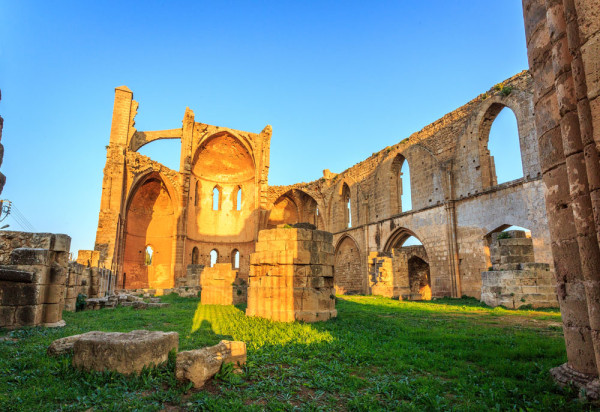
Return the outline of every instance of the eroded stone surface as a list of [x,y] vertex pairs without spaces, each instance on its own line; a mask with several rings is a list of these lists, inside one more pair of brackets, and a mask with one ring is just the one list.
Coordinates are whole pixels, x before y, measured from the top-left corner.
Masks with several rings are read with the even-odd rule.
[[169,351],[178,349],[179,338],[177,332],[164,332],[140,330],[136,330],[128,333],[110,332],[89,332],[75,341],[73,349],[73,366],[80,369],[100,371],[109,370],[125,374],[139,373],[145,367],[156,366],[168,360]]
[[47,350],[47,355],[55,357],[56,356],[60,356],[65,354],[69,354],[73,353],[73,348],[76,341],[86,334],[78,334],[58,339],[54,341],[50,345]]
[[291,322],[297,320],[309,322],[325,321],[337,315],[335,308],[335,292],[333,286],[333,257],[332,234],[317,230],[289,228],[278,228],[259,232],[258,241],[255,253],[251,255],[251,267],[248,291],[248,306],[245,314],[252,316],[258,316],[278,321]]
[[179,352],[177,355],[176,370],[176,378],[181,381],[193,383],[194,387],[200,388],[219,371],[224,363],[233,362],[238,368],[246,363],[246,346],[244,342],[234,341],[222,341],[214,346],[195,350]]

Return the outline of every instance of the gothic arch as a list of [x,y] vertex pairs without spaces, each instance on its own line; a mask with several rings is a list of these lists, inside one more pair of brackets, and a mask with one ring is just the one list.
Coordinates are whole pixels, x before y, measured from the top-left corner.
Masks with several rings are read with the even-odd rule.
[[360,250],[357,243],[352,236],[346,234],[338,240],[335,248],[334,261],[334,286],[337,294],[360,294],[365,293],[367,276],[363,274],[363,261]]
[[[154,172],[141,176],[133,186],[126,204],[123,243],[123,270],[126,288],[171,288],[174,282],[173,267],[174,260],[172,256],[174,236],[177,224],[176,219],[176,202],[164,181],[159,173]],[[148,245],[152,245],[152,264],[148,265],[145,261],[145,252]]]

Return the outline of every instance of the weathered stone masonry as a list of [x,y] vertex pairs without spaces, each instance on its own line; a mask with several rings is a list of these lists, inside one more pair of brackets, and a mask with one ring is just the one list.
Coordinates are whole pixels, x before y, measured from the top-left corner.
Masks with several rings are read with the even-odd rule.
[[586,391],[588,396],[599,397],[600,392],[597,378],[600,366],[600,252],[599,244],[600,234],[600,75],[600,0],[523,0],[523,7],[529,63],[534,84],[535,123],[543,178],[552,249],[555,267],[557,289],[567,350],[568,362],[552,371],[554,376],[561,383],[572,381],[582,387],[591,382]]
[[[257,134],[197,123],[191,110],[186,110],[181,128],[141,133],[133,127],[138,105],[127,87],[116,88],[111,140],[108,148],[96,245],[101,263],[113,269],[126,288],[171,288],[191,264],[210,266],[210,254],[213,249],[218,253],[217,263],[233,263],[239,252],[238,278],[247,281],[250,253],[254,252],[259,230],[306,221],[334,234],[337,293],[372,293],[368,267],[370,254],[374,252],[398,256],[395,252],[411,234],[422,242],[426,259],[418,263],[423,271],[429,271],[426,296],[480,296],[482,272],[489,267],[489,235],[514,224],[531,230],[535,261],[552,264],[550,241],[543,201],[543,191],[534,124],[532,79],[526,71],[503,82],[509,93],[492,89],[409,137],[339,174],[324,171],[324,177],[312,183],[267,187],[271,127]],[[501,185],[496,184],[494,162],[487,147],[491,124],[503,107],[511,108],[517,119],[524,177]],[[162,138],[177,138],[182,140],[180,171],[174,171],[135,152],[143,145]],[[406,211],[401,202],[401,166],[409,162],[413,209]],[[392,281],[396,286],[393,296],[415,297],[421,295],[397,288],[409,266],[392,263]],[[149,246],[153,253],[150,265],[145,252]]]
[[[336,289],[352,293],[373,293],[368,277],[371,253],[393,254],[410,235],[422,241],[430,270],[432,296],[480,296],[482,272],[489,267],[489,235],[514,224],[531,230],[536,262],[552,264],[552,257],[546,217],[534,122],[532,79],[526,71],[504,81],[503,86],[512,90],[507,94],[494,88],[399,143],[377,153],[338,175],[325,170],[323,178],[311,183],[269,188],[269,200],[276,210],[282,198],[287,198],[286,209],[293,210],[289,203],[294,200],[298,211],[287,215],[306,220],[307,201],[299,201],[298,192],[313,198],[316,206],[307,214],[321,229],[333,232],[336,249]],[[516,113],[524,177],[497,186],[493,159],[487,147],[491,124],[504,106]],[[412,209],[406,211],[400,203],[401,178],[400,170],[403,162],[409,162]],[[392,274],[395,291],[384,294],[401,297],[399,265],[395,264]],[[347,200],[350,200],[351,219],[348,214]],[[347,227],[350,219],[353,227]],[[375,288],[381,292],[381,284]]]

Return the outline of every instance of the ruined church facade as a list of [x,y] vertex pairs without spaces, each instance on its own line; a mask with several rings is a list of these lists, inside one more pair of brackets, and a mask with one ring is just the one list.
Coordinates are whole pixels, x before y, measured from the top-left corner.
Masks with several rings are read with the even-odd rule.
[[[257,134],[196,122],[192,111],[187,108],[180,128],[157,131],[137,131],[134,120],[139,105],[127,87],[116,88],[110,141],[104,175],[100,213],[95,249],[101,252],[100,263],[117,273],[119,286],[127,288],[171,288],[191,264],[231,263],[243,280],[248,278],[250,254],[254,252],[259,231],[284,224],[309,223],[334,234],[335,260],[334,282],[338,293],[377,293],[400,298],[410,298],[426,287],[424,298],[447,296],[481,296],[481,273],[490,266],[489,250],[491,234],[513,225],[530,229],[536,263],[552,263],[533,113],[533,82],[527,71],[513,77],[395,145],[382,150],[338,175],[325,170],[322,178],[316,181],[285,186],[268,186],[270,125]],[[524,177],[498,186],[493,158],[487,147],[492,123],[503,108],[512,110],[517,120]],[[157,139],[181,139],[180,169],[175,171],[138,153],[139,148]],[[402,204],[402,167],[405,162],[410,166],[411,207]],[[402,247],[405,240],[413,235],[423,246]]]

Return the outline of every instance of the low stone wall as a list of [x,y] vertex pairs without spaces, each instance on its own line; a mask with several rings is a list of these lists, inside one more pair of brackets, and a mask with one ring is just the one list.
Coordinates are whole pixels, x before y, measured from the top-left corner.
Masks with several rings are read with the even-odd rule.
[[69,262],[68,275],[66,287],[65,310],[71,311],[75,311],[76,307],[76,302],[78,294],[82,294],[89,298],[100,298],[114,292],[115,288],[115,279],[111,271],[107,269],[95,267],[88,267],[75,262]]
[[6,265],[11,264],[11,253],[14,249],[21,248],[31,248],[44,249],[53,251],[66,249],[67,254],[70,248],[70,237],[66,235],[60,235],[49,233],[38,233],[14,231],[0,231],[0,265]]
[[508,231],[493,234],[490,246],[490,258],[493,266],[490,271],[482,272],[482,278],[481,301],[491,306],[497,306],[502,305],[508,308],[518,308],[522,306],[530,305],[535,308],[544,307],[558,307],[554,277],[548,264],[534,262],[533,245],[531,238],[527,238],[524,231]]
[[258,316],[278,321],[290,322],[300,320],[308,322],[323,321],[338,315],[335,309],[335,293],[333,285],[333,267],[334,263],[333,234],[317,230],[290,228],[278,228],[260,231],[255,253],[250,256],[250,265],[247,316]]
[[46,233],[0,232],[0,242],[2,253],[0,271],[0,327],[12,328],[41,325],[50,326],[58,326],[63,325],[62,314],[65,304],[65,293],[66,289],[68,257],[70,245],[70,237],[66,235],[58,235]]
[[232,269],[231,263],[218,263],[211,267],[205,268],[202,274],[201,281],[201,304],[208,304],[229,305],[241,303],[246,301],[246,288],[237,277],[238,271]]

